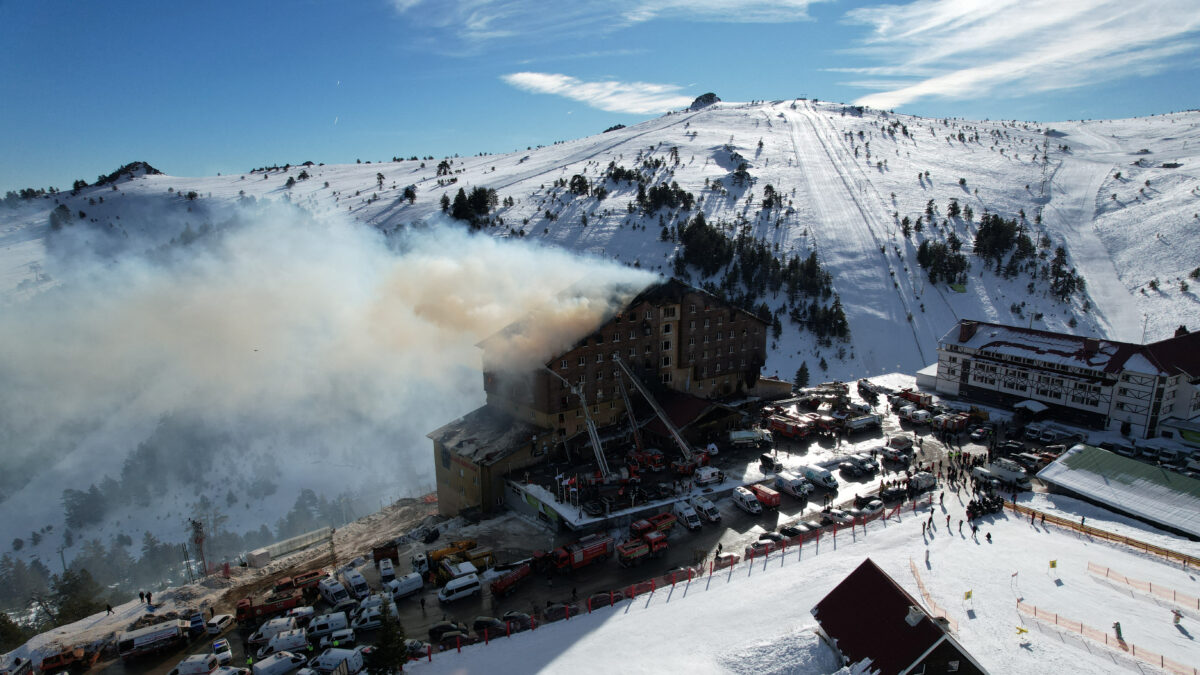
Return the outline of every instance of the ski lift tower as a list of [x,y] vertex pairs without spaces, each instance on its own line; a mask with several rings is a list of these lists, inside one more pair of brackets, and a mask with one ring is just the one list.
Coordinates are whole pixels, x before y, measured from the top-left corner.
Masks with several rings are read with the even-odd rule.
[[204,552],[205,532],[203,522],[194,518],[189,521],[192,531],[192,541],[196,549],[198,557],[202,566],[202,577],[207,576],[208,569]]

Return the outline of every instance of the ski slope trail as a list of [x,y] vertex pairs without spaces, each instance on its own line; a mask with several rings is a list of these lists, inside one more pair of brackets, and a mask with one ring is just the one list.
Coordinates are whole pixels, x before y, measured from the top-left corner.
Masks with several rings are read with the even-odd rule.
[[1092,307],[1107,336],[1111,339],[1134,342],[1140,341],[1143,317],[1135,299],[1121,280],[1110,252],[1096,232],[1096,204],[1102,184],[1121,159],[1119,144],[1093,131],[1085,122],[1068,128],[1065,140],[1073,152],[1066,153],[1049,181],[1050,199],[1042,213],[1044,224],[1062,237],[1076,268],[1085,280]]
[[[910,310],[904,297],[892,282],[894,271],[889,260],[884,266],[878,263],[889,256],[877,253],[884,242],[871,227],[869,209],[860,204],[856,189],[846,175],[847,170],[813,118],[817,115],[806,110],[783,110],[788,121],[799,174],[796,182],[802,186],[818,220],[815,230],[824,264],[839,271],[835,283],[854,336],[894,335],[897,339],[890,343],[886,355],[877,353],[872,345],[860,351],[859,356],[870,375],[900,365],[907,369],[917,369],[927,364],[920,340],[907,319]],[[807,170],[831,164],[836,170]]]

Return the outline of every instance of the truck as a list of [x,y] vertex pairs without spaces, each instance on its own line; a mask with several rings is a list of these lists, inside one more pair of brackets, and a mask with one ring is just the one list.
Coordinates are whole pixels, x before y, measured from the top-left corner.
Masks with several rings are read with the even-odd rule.
[[897,393],[897,397],[904,400],[909,401],[921,408],[927,408],[932,405],[932,395],[915,391],[910,388],[906,388]]
[[876,414],[866,414],[864,415],[859,415],[847,418],[844,422],[844,428],[848,434],[874,428],[880,427],[882,423],[882,419],[880,415]]
[[1011,482],[1023,488],[1029,488],[1030,480],[1025,470],[1018,463],[1006,458],[1000,458],[982,467],[976,467],[971,473],[978,478],[983,479],[994,478],[1002,482]]
[[383,559],[390,559],[394,565],[398,565],[400,561],[399,558],[399,548],[396,542],[394,540],[372,547],[372,560],[377,567]]
[[768,428],[786,438],[795,439],[802,439],[809,435],[813,426],[809,420],[780,415],[772,415],[767,418]]
[[661,556],[669,546],[666,535],[660,532],[654,531],[646,534],[642,537],[637,539],[631,539],[617,546],[617,556],[619,564],[625,567],[631,567],[641,563],[648,558]]
[[423,577],[427,577],[441,561],[445,557],[467,551],[476,547],[476,542],[472,540],[461,540],[452,542],[445,547],[416,554],[410,559],[412,571],[422,574]]
[[519,583],[530,576],[532,569],[529,563],[523,563],[503,575],[492,582],[490,586],[493,597],[503,597],[514,591]]
[[122,659],[129,659],[159,651],[165,651],[186,644],[190,638],[190,623],[185,620],[170,620],[139,629],[120,633],[117,640],[118,653]]
[[704,520],[715,523],[720,522],[721,518],[720,512],[710,500],[702,496],[696,496],[691,498],[690,503],[693,508]]
[[806,480],[790,472],[785,472],[776,473],[774,484],[775,488],[782,492],[789,494],[799,499],[806,499],[813,489],[811,484]]
[[752,428],[754,429],[734,430],[729,431],[729,442],[733,447],[738,448],[756,447],[760,448],[769,446],[773,440],[772,435],[770,430],[759,428]]
[[440,564],[437,573],[437,577],[439,585],[443,585],[451,580],[463,577],[472,574],[476,574],[480,571],[470,562],[458,562],[452,558],[444,558]]
[[751,484],[746,486],[755,496],[764,508],[778,508],[781,500],[778,492],[766,486],[757,484]]
[[[574,543],[548,552],[538,551],[534,553],[534,565],[541,571],[573,571],[584,567],[594,562],[599,562],[604,560],[614,552],[614,539],[610,536],[594,534],[583,538]],[[674,519],[672,515],[672,525]]]
[[667,534],[673,528],[677,521],[676,516],[670,513],[662,513],[651,517],[634,521],[630,526],[630,532],[633,537],[638,538],[651,531],[659,531]]
[[259,598],[245,597],[237,602],[235,617],[239,623],[243,623],[277,615],[304,604],[303,594],[299,590],[292,589],[277,593],[273,591],[264,597]]
[[293,576],[280,578],[276,582],[273,590],[277,594],[284,594],[288,591],[293,590],[299,590],[303,592],[314,592],[318,584],[325,575],[325,569],[318,568]]

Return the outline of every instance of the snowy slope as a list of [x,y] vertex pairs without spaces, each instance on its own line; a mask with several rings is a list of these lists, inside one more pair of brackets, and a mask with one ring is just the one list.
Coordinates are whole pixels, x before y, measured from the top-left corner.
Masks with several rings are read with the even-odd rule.
[[[360,323],[378,315],[378,297],[399,287],[389,265],[409,266],[410,258],[389,259],[367,243],[370,263],[358,265],[336,238],[365,224],[383,232],[446,231],[440,198],[479,186],[496,189],[503,224],[484,230],[492,238],[549,245],[499,250],[499,259],[530,255],[514,267],[515,287],[557,284],[539,277],[544,251],[561,250],[668,275],[679,244],[661,237],[663,227],[679,226],[699,210],[729,234],[747,230],[785,256],[817,253],[849,318],[851,340],[824,346],[783,312],[783,335],[772,343],[765,372],[788,379],[806,361],[816,380],[915,370],[933,361],[936,339],[963,317],[1031,325],[1125,339],[1161,339],[1181,324],[1200,325],[1200,303],[1181,283],[1200,262],[1195,230],[1200,203],[1200,113],[1190,112],[1127,120],[1046,123],[925,119],[803,99],[753,104],[720,103],[703,110],[669,114],[628,128],[501,155],[449,158],[450,174],[437,176],[438,159],[300,166],[226,176],[186,177],[153,174],[0,210],[0,302],[11,308],[37,304],[43,290],[104,283],[118,260],[187,258],[185,242],[204,237],[205,226],[232,231],[256,224],[271,203],[297,206],[320,224],[298,253],[313,256],[309,265],[279,243],[290,238],[246,237],[246,245],[279,250],[233,277],[284,310],[280,285],[329,290],[332,278],[352,276],[350,311],[339,310],[335,295],[303,311],[349,313]],[[1045,280],[999,278],[973,256],[965,293],[929,283],[915,259],[921,241],[944,241],[951,232],[969,244],[985,210],[1015,219],[1023,210],[1028,231],[1063,247],[1087,284],[1087,294],[1063,303],[1046,297]],[[423,410],[394,443],[386,434],[357,433],[347,444],[377,448],[406,467],[404,489],[429,485],[428,444],[423,432],[468,410],[481,399],[476,374],[464,375],[457,387],[387,389],[405,381],[402,375],[360,386],[368,362],[387,363],[403,352],[411,365],[436,363],[449,335],[440,328],[425,342],[359,344],[350,377],[337,384],[377,393],[369,419],[381,419],[391,410]],[[18,501],[39,507],[35,521],[3,533],[13,537],[55,520],[62,487],[79,487],[119,468],[126,449],[118,440],[147,435],[159,420],[133,417],[116,420],[71,442],[78,450],[37,471]],[[676,183],[697,198],[693,212],[630,213],[635,187],[609,182],[607,198],[580,197],[555,184],[579,173],[595,185],[610,164],[638,170],[645,160],[662,160],[660,168],[642,170],[655,183]],[[328,495],[371,492],[369,502],[388,495],[389,472],[346,449],[317,484]],[[232,468],[236,478],[273,470],[273,454],[303,439],[260,437]],[[175,538],[199,491],[171,492],[169,506],[155,510],[158,531]],[[272,525],[292,501],[292,483],[313,475],[313,462],[292,465],[264,520]],[[59,200],[83,216],[47,251],[47,216]],[[937,225],[904,237],[898,220],[924,214],[931,199]],[[734,186],[732,152],[744,159],[752,182]],[[155,527],[133,511],[119,515],[121,530]],[[946,218],[951,198],[974,210],[975,220]],[[761,210],[766,185],[784,197],[781,209]],[[288,363],[280,358],[274,371],[247,364],[246,377],[276,376]],[[282,328],[314,332],[321,322],[288,320]],[[461,245],[452,244],[433,268],[451,267]],[[450,307],[486,302],[456,290]],[[323,247],[346,265],[320,268]],[[258,348],[251,336],[237,336],[234,349]],[[771,311],[783,309],[784,297],[767,296]],[[115,323],[106,339],[130,340]],[[477,368],[469,349],[456,367]],[[409,184],[418,192],[412,205],[402,197]],[[244,306],[243,313],[234,323],[260,317]],[[303,169],[312,177],[286,187]],[[492,262],[467,272],[502,269]],[[24,326],[8,326],[13,336],[23,335]],[[233,374],[245,363],[225,364]],[[232,276],[218,268],[213,279]],[[10,500],[0,510],[18,511]],[[322,347],[336,353],[336,340]]]
[[[929,510],[902,513],[899,521],[877,522],[852,537],[848,532],[792,551],[623,602],[616,606],[479,646],[435,655],[431,663],[414,664],[413,671],[429,673],[484,672],[494,673],[561,672],[830,673],[838,666],[813,645],[811,608],[868,556],[916,598],[922,597],[911,568],[914,563],[928,592],[958,626],[955,637],[991,673],[1160,672],[1133,660],[1127,652],[1091,641],[1016,611],[1017,600],[1108,633],[1114,620],[1121,622],[1126,642],[1193,667],[1200,663],[1200,649],[1193,640],[1200,613],[1089,575],[1088,562],[1197,597],[1200,586],[1190,572],[1142,555],[1052,527],[1032,526],[1018,515],[993,516],[981,522],[978,540],[956,530],[964,509],[955,495],[948,495],[945,509],[935,505],[935,532],[923,537],[920,524]],[[1180,627],[1172,626],[1172,608],[1185,614]],[[945,513],[951,516],[953,531],[945,528]]]

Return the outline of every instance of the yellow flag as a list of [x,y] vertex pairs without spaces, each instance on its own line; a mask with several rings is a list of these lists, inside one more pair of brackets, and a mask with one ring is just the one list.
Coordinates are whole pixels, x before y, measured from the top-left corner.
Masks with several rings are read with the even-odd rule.
[[1053,560],[1049,561],[1049,567],[1052,568],[1056,568],[1057,566],[1057,562],[1056,560]]
[[969,590],[965,592],[964,596],[964,600],[970,600],[972,597],[972,592],[973,591]]

